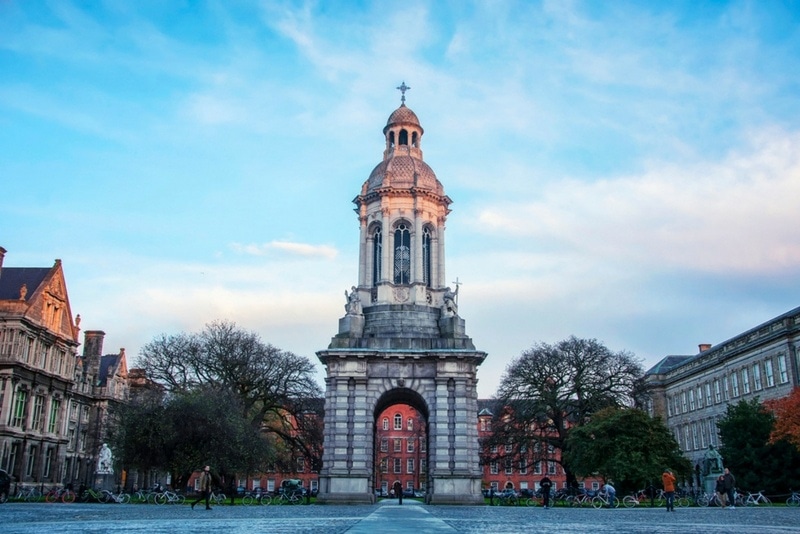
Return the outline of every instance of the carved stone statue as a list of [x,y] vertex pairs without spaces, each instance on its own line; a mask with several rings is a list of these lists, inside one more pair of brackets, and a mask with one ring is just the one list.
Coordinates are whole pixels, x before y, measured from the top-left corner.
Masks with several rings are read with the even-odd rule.
[[721,456],[715,448],[714,445],[710,445],[704,456],[702,470],[704,475],[711,475],[721,473],[723,472],[723,460]]
[[355,286],[352,286],[350,293],[346,289],[345,292],[346,302],[345,306],[346,314],[349,315],[362,315],[362,307],[359,295],[357,290]]
[[458,285],[454,293],[449,286],[446,289],[443,298],[442,315],[446,317],[458,316],[458,307],[456,299],[458,292]]
[[112,451],[105,442],[101,448],[98,457],[98,461],[97,474],[105,475],[108,474],[108,475],[113,474],[113,464]]

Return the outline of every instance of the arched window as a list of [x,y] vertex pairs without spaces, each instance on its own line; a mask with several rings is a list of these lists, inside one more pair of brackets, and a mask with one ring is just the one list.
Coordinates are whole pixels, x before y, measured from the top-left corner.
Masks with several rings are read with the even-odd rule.
[[413,418],[408,418],[407,421],[407,430],[411,431],[414,429],[413,426]]
[[426,227],[423,231],[422,242],[422,258],[423,280],[426,286],[431,287],[431,235],[430,228]]
[[389,422],[388,417],[384,417],[383,420],[383,430],[389,430]]
[[418,134],[417,132],[413,132],[412,135],[412,146],[414,147],[418,147]]
[[393,131],[392,130],[389,134],[389,144],[392,149],[395,145],[395,135]]
[[402,430],[402,425],[403,421],[402,414],[398,413],[394,415],[394,430]]
[[374,287],[381,281],[381,269],[382,247],[382,234],[381,229],[378,225],[373,234],[373,260],[372,264],[373,266],[372,281]]
[[399,133],[399,142],[398,144],[402,146],[408,145],[408,132],[404,129],[402,129]]
[[410,255],[410,229],[403,222],[395,229],[394,250],[394,284],[410,284],[411,253]]

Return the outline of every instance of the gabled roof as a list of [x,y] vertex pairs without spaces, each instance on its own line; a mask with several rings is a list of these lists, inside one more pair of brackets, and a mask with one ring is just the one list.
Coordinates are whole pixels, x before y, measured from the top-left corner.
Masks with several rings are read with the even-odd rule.
[[3,267],[0,271],[0,300],[20,300],[20,289],[24,284],[27,289],[25,300],[28,300],[42,283],[50,272],[52,268],[25,268]]

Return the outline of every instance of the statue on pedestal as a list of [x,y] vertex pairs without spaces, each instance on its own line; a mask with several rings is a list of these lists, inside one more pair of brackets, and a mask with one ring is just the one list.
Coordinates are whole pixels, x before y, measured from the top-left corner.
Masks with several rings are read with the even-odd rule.
[[97,474],[102,475],[109,475],[113,474],[113,462],[112,451],[105,442],[101,448],[99,453],[98,458]]
[[707,451],[704,456],[703,463],[703,473],[705,476],[719,474],[723,473],[723,466],[722,457],[715,448],[713,444],[710,444]]
[[346,302],[345,307],[347,315],[362,315],[362,307],[360,298],[356,287],[352,285],[351,292],[345,291]]

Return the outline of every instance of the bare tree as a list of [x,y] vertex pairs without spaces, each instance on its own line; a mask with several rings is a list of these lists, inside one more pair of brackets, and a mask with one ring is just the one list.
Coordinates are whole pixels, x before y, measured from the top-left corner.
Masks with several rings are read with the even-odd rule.
[[[314,420],[319,427],[322,423],[321,406],[321,389],[314,379],[314,366],[308,359],[263,343],[257,334],[241,330],[233,323],[221,321],[208,324],[202,332],[193,334],[162,335],[143,347],[140,353],[139,365],[144,368],[149,378],[163,385],[168,393],[184,394],[204,387],[235,394],[243,416],[255,427],[272,436],[277,452],[286,451],[287,456],[299,452],[308,458],[312,465],[319,465],[321,453],[321,431],[309,428]],[[314,416],[309,415],[313,408],[320,412]]]
[[587,422],[595,412],[608,407],[633,406],[643,372],[640,362],[629,352],[613,352],[594,339],[580,339],[573,336],[553,345],[542,343],[535,345],[509,364],[501,380],[494,409],[493,434],[484,440],[482,458],[483,462],[509,460],[516,465],[531,465],[542,460],[560,462],[567,475],[567,483],[574,484],[574,476],[563,458],[570,430]]

